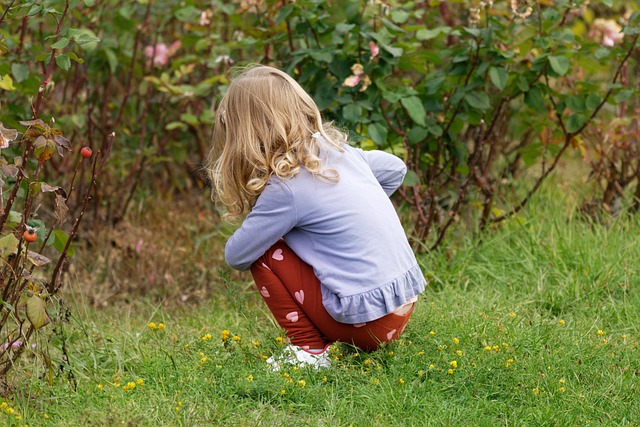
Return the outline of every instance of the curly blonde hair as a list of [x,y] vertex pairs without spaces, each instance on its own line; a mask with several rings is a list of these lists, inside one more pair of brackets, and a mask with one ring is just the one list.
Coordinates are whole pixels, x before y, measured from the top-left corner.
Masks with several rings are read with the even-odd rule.
[[213,133],[213,146],[210,152],[207,168],[213,184],[213,198],[226,206],[225,219],[232,220],[238,219],[255,205],[257,199],[273,174],[285,180],[296,176],[302,167],[321,179],[335,182],[340,178],[336,170],[323,168],[320,147],[314,134],[319,133],[333,146],[341,152],[346,141],[346,135],[330,124],[323,124],[319,109],[313,100],[294,79],[284,72],[270,66],[254,65],[247,68],[232,81],[216,112]]

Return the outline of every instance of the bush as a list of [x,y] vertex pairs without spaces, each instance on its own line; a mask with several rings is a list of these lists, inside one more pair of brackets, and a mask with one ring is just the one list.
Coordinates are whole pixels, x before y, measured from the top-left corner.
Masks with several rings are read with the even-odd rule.
[[[410,169],[397,197],[405,205],[415,248],[426,250],[440,247],[454,225],[463,224],[473,232],[516,215],[569,151],[588,156],[602,189],[601,206],[609,206],[635,182],[634,198],[639,201],[637,136],[638,79],[628,78],[637,72],[640,15],[629,6],[609,0],[593,6],[586,1],[497,2],[276,0],[179,0],[130,2],[85,0],[7,1],[0,1],[0,91],[2,205],[0,246],[3,263],[0,324],[4,342],[0,348],[0,362],[5,370],[19,353],[11,350],[47,321],[42,310],[60,287],[59,276],[85,211],[96,225],[118,223],[138,195],[200,190],[207,184],[198,172],[207,154],[214,101],[226,91],[228,67],[257,61],[287,70],[310,92],[327,118],[350,131],[354,142],[365,148],[382,148],[403,157]],[[28,226],[38,228],[38,250],[23,237]],[[93,148],[93,162],[79,161],[77,146]],[[31,324],[24,320],[22,306],[29,307]],[[47,273],[47,279],[33,275],[36,269]],[[50,249],[56,262],[44,262]],[[65,216],[76,220],[63,227]]]

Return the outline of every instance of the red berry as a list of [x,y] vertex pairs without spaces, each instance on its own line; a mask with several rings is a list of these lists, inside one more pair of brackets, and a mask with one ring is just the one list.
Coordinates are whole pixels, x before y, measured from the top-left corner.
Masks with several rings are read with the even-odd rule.
[[23,234],[23,236],[24,240],[30,243],[36,241],[37,239],[37,235],[36,231],[29,229],[27,229]]
[[84,158],[88,158],[92,156],[92,152],[91,148],[87,147],[83,147],[81,150],[81,156]]

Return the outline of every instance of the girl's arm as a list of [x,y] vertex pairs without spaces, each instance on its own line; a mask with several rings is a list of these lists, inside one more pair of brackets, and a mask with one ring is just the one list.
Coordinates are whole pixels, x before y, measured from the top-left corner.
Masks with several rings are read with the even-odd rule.
[[407,170],[405,163],[401,159],[394,155],[383,151],[376,150],[366,151],[357,148],[368,163],[374,175],[387,195],[389,196],[399,188],[402,183]]
[[295,226],[297,219],[297,215],[292,193],[288,187],[282,182],[271,182],[265,188],[251,211],[240,226],[226,243],[225,250],[225,260],[232,267],[239,270],[246,270],[274,244]]

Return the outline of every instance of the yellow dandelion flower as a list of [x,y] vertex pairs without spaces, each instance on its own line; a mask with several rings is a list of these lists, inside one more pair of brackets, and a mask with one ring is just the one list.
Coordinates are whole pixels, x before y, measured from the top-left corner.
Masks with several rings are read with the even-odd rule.
[[447,370],[447,374],[452,375],[454,372],[454,370],[450,368],[450,369]]
[[562,377],[559,381],[560,384],[565,384],[565,379],[563,378]]
[[230,331],[226,330],[223,330],[221,333],[221,337],[223,341],[227,341],[231,335]]
[[533,392],[536,396],[537,395],[541,392],[540,391],[537,387],[535,388],[533,388]]
[[208,359],[207,357],[203,357],[199,360],[203,363],[205,363],[209,360]]
[[453,341],[456,345],[459,344],[459,339],[457,338],[453,338]]
[[325,375],[323,378],[323,382],[327,382],[327,378]]
[[256,340],[255,342],[254,340],[254,346],[256,347],[260,347],[261,343],[261,342]]
[[153,322],[150,322],[147,326],[148,328],[152,330],[157,329],[157,325]]
[[367,366],[371,365],[371,363],[372,363],[370,359],[366,359],[363,363],[366,367]]
[[138,386],[142,386],[144,384],[144,380],[142,378],[138,378],[140,379],[137,379],[136,383]]
[[605,345],[609,342],[605,339],[602,339],[601,342],[601,344]]
[[48,419],[49,418],[48,414],[44,413],[43,416],[43,418]]
[[563,387],[561,387],[557,390],[561,393],[565,392],[565,388]]
[[434,364],[430,364],[429,367],[430,370],[432,370],[436,367],[435,366]]
[[435,335],[436,332],[434,330],[430,330],[429,334],[431,335]]
[[157,329],[161,331],[163,331],[165,329],[165,325],[163,323],[159,323],[157,326]]
[[420,355],[424,355],[425,353],[425,351],[420,351],[416,354]]
[[621,337],[623,341],[623,343],[626,343],[627,339],[627,336],[626,335],[622,335]]
[[372,383],[376,385],[379,385],[380,381],[377,379],[372,379]]
[[491,351],[492,347],[491,349],[491,346],[488,345],[484,347],[484,350],[487,351]]
[[602,336],[604,335],[604,331],[600,330],[598,330],[597,333],[598,336]]
[[306,385],[306,381],[304,380],[300,380],[299,379],[298,384],[301,387],[305,387]]
[[401,378],[399,378],[398,381],[399,384],[403,384],[406,382]]
[[462,357],[463,356],[463,352],[461,350],[457,350],[456,353],[459,357]]
[[394,352],[393,351],[389,351],[388,354],[389,356],[393,356],[394,354]]
[[457,361],[455,360],[454,360],[449,363],[451,367],[455,369],[456,368],[458,367]]
[[284,389],[282,389],[280,393],[281,395],[285,395],[286,394],[286,390]]
[[500,346],[498,345],[494,345],[492,348],[494,351],[499,352],[500,350]]
[[250,375],[247,377],[247,380],[251,382],[252,380],[253,382],[253,377],[254,376]]
[[283,342],[283,338],[279,336],[277,337],[275,338],[277,339],[275,339],[277,343],[281,344]]
[[105,387],[101,384],[98,384],[97,387],[100,391],[101,390]]
[[516,317],[516,313],[515,312],[511,312],[510,311],[509,316],[513,318]]
[[241,341],[241,337],[236,335],[234,335],[233,338],[233,340],[237,342]]
[[208,341],[208,340],[212,339],[212,335],[210,333],[206,333],[208,334],[203,335],[201,339],[204,341]]
[[566,322],[564,321],[566,320],[560,319],[558,323],[559,323],[560,326],[564,326]]

